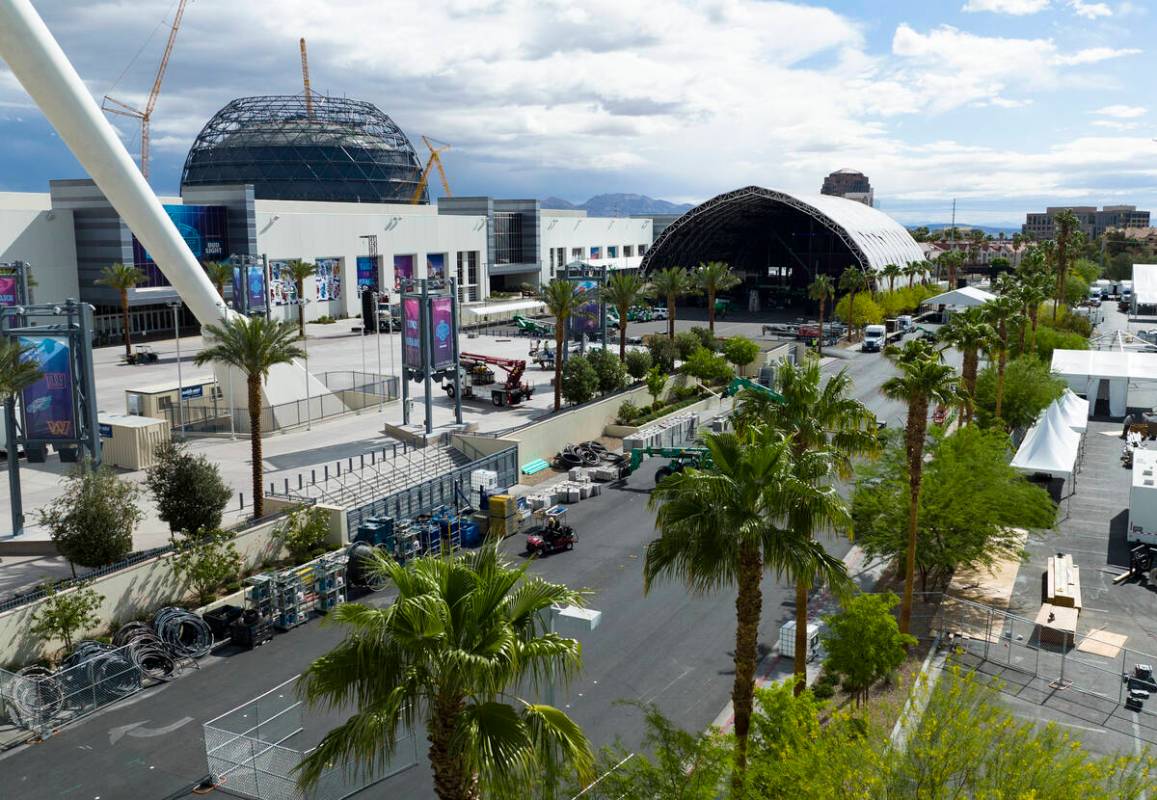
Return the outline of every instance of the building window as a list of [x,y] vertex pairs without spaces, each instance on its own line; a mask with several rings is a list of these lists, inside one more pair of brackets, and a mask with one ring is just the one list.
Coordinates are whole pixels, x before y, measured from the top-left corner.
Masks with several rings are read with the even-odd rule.
[[572,260],[579,261],[583,260],[583,248],[575,247],[571,251]]
[[634,253],[634,247],[631,245],[624,245],[623,250],[623,255],[625,258],[629,258],[633,257]]
[[607,246],[608,257],[613,259],[618,257],[618,246]]
[[549,264],[552,277],[556,267],[556,254],[555,250],[551,247],[549,254]]
[[640,257],[645,255],[647,251],[647,245],[641,243],[638,247],[638,254]]
[[565,253],[566,251],[564,247],[558,247],[557,250],[557,258],[558,266],[561,267],[565,266],[566,262]]
[[517,212],[494,212],[495,252],[494,263],[499,264],[524,263],[523,250],[523,223],[522,215]]
[[600,260],[602,257],[602,250],[601,246],[591,246],[590,249],[590,256],[591,260]]

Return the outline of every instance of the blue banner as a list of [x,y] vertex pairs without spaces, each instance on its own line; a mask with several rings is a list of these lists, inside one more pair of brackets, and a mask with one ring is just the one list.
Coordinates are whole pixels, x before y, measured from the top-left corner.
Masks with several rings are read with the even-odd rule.
[[22,392],[22,401],[26,439],[31,440],[75,440],[77,436],[73,390],[72,364],[69,342],[66,337],[36,336],[20,336],[20,344],[34,349],[34,359],[43,374],[41,378]]
[[264,266],[259,264],[247,266],[247,287],[248,312],[262,311],[266,310],[267,305],[266,296],[266,286]]
[[364,287],[368,287],[374,291],[378,291],[379,281],[379,269],[381,262],[381,256],[370,256],[358,256],[356,260],[356,276],[359,295]]
[[431,312],[433,332],[433,358],[432,369],[440,369],[453,363],[454,359],[454,336],[452,306],[452,299],[448,297],[438,297],[431,300]]

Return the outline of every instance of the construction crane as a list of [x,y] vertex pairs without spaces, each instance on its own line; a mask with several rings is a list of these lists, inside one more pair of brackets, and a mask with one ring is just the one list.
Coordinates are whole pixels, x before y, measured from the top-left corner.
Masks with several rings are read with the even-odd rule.
[[102,103],[102,109],[106,112],[139,120],[141,133],[140,164],[141,173],[147,182],[149,175],[149,132],[151,117],[154,111],[164,77],[188,0],[179,0],[159,67],[143,110],[138,109],[123,102],[114,99],[106,95]]
[[306,42],[303,36],[299,41],[302,75],[307,116],[310,121],[314,120],[312,93],[310,81]]
[[450,189],[440,154],[450,149],[450,145],[422,136],[422,140],[430,151],[428,159],[411,199],[411,204],[418,204],[427,187],[431,170],[435,165],[439,173],[445,196],[452,197],[452,193]]

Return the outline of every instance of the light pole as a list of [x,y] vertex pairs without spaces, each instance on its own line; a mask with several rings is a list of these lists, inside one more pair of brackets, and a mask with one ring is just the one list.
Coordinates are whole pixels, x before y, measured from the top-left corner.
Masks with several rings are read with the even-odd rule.
[[[235,428],[235,424],[233,386],[232,376],[234,370],[231,366],[226,369],[227,381],[227,405],[230,424],[230,440],[236,441]],[[227,314],[227,308],[223,302],[218,302],[217,307],[222,319],[226,318]],[[204,343],[204,334],[203,336],[203,345]]]
[[[311,405],[310,384],[310,377],[308,355],[308,335],[306,334],[302,339],[305,365],[304,374],[305,379],[306,399],[307,431],[311,431],[312,419]],[[308,304],[309,300],[304,298],[298,298],[298,302],[302,307],[302,313],[304,318],[305,311],[304,307]]]
[[182,306],[182,301],[175,301],[168,304],[173,311],[178,379],[178,422],[183,436],[185,435],[184,424],[184,415],[183,411],[184,399],[180,344],[179,313]]

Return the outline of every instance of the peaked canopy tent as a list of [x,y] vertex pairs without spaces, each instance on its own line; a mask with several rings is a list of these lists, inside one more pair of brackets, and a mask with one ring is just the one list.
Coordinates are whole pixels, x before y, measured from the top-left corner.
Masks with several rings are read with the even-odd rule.
[[1070,389],[1066,389],[1064,393],[1047,408],[1045,413],[1055,415],[1066,426],[1083,434],[1087,430],[1089,411],[1089,402],[1078,396]]
[[1098,399],[1107,399],[1109,415],[1115,417],[1124,417],[1128,409],[1128,391],[1131,383],[1157,381],[1157,353],[1148,353],[1117,350],[1058,350],[1053,351],[1052,371],[1067,381],[1071,390],[1077,394],[1084,395],[1089,405],[1087,413],[1091,418],[1095,413]]
[[1157,306],[1157,264],[1133,264],[1133,296],[1134,310],[1141,306]]
[[1057,413],[1050,414],[1045,412],[1027,433],[1011,463],[1014,469],[1029,475],[1047,475],[1069,481],[1075,472],[1082,438],[1080,433],[1065,425]]
[[978,288],[969,286],[945,292],[925,300],[923,305],[938,306],[942,305],[948,307],[963,308],[979,306],[996,299],[995,295]]

